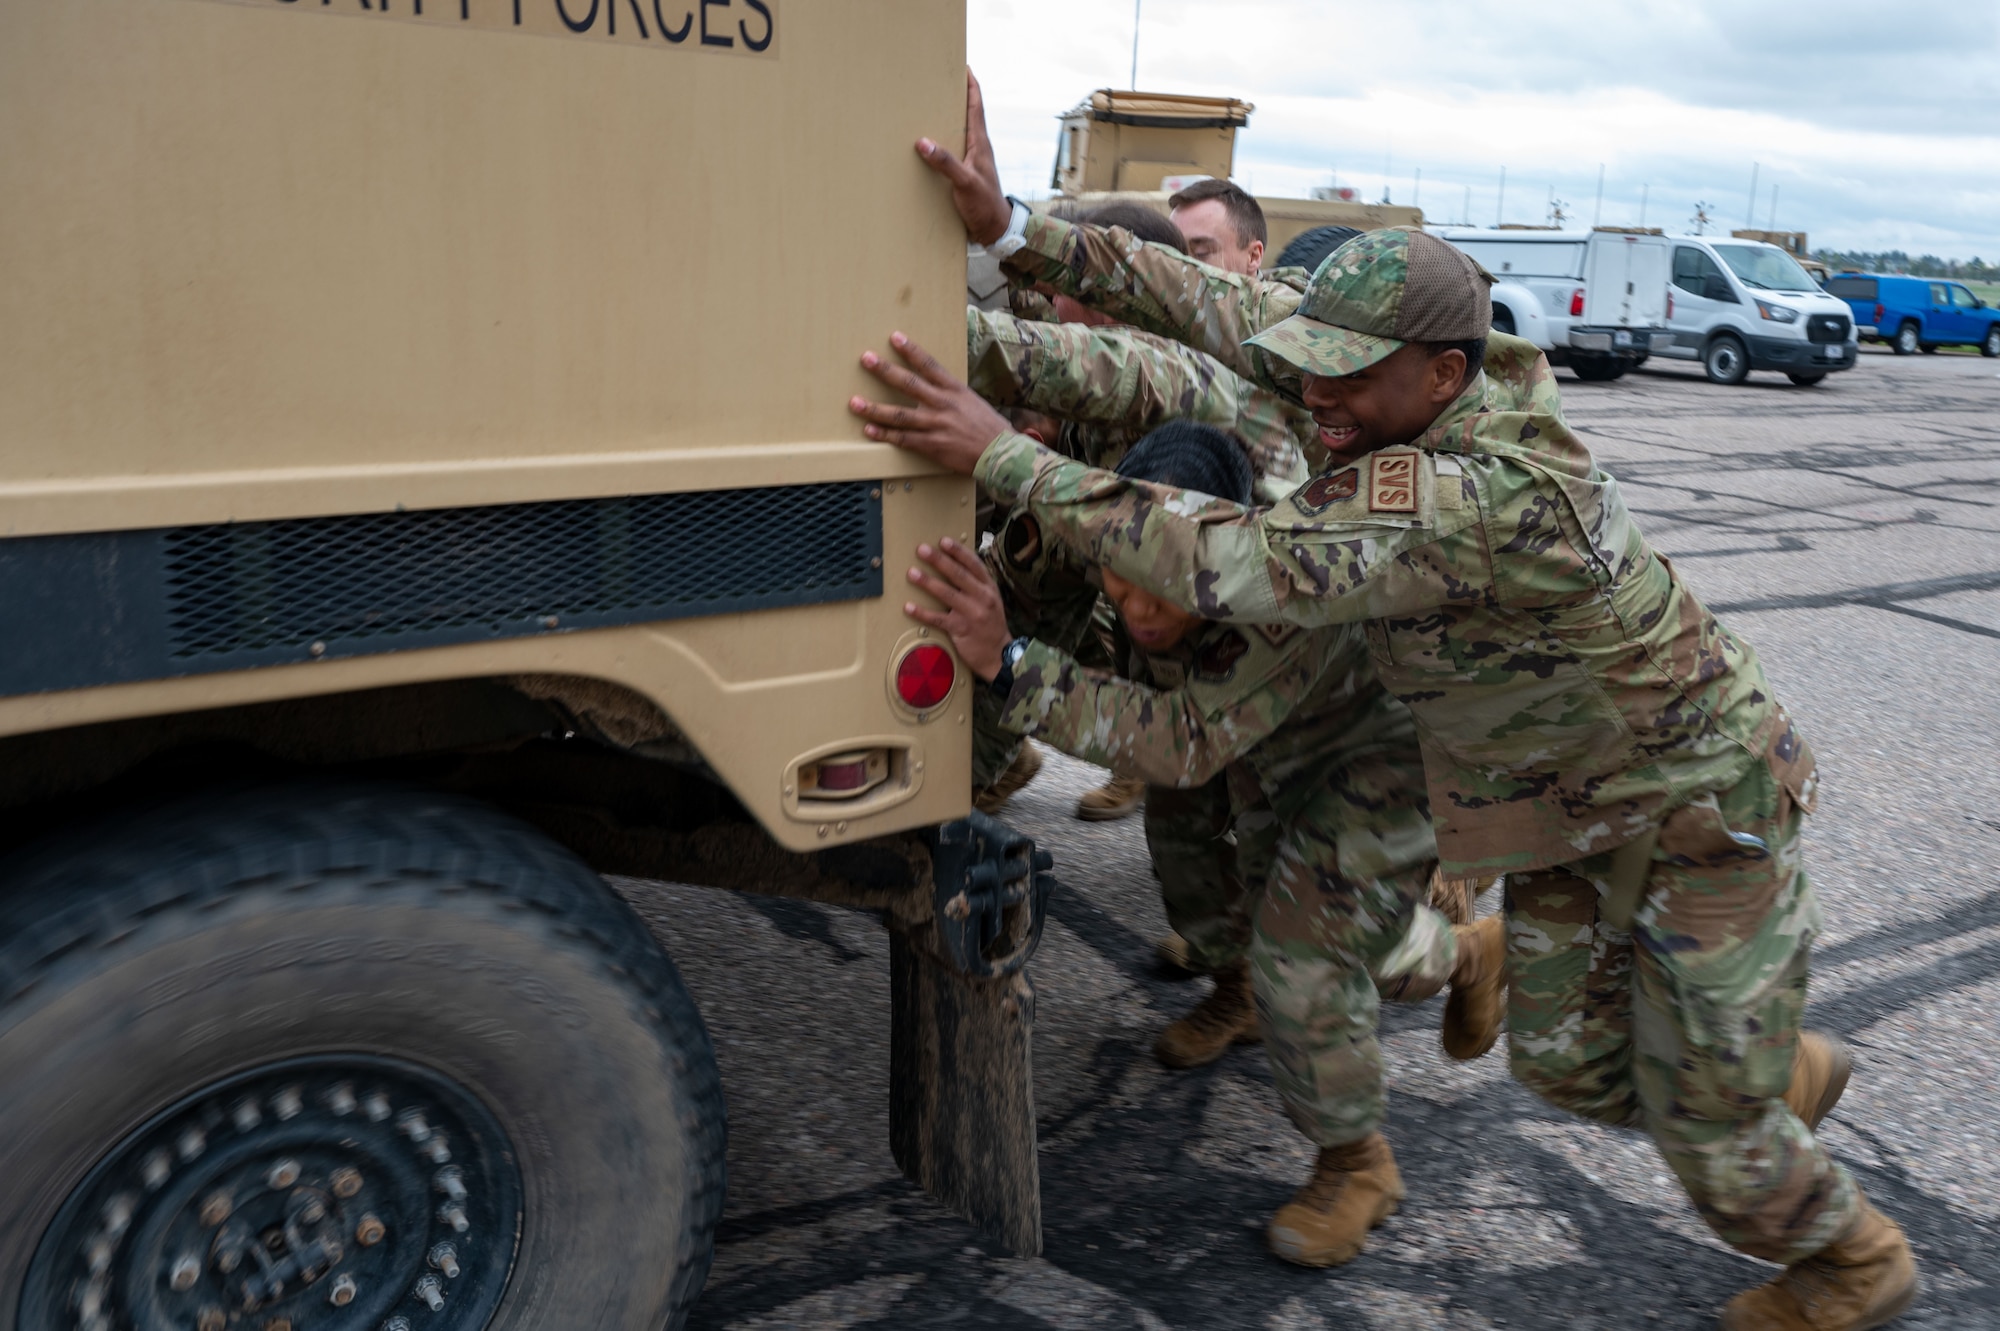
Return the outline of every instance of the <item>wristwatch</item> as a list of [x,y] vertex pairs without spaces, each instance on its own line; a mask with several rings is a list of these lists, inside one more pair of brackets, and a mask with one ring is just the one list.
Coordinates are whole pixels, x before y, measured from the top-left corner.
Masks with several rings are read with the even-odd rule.
[[986,686],[1003,699],[1010,696],[1014,683],[1015,668],[1033,639],[1023,636],[1014,639],[1004,646],[1001,652],[1001,664],[999,670]]
[[1028,206],[1020,200],[1010,195],[1008,199],[1012,210],[1007,228],[1000,237],[985,247],[987,253],[997,260],[1007,259],[1026,246],[1025,230],[1030,214]]

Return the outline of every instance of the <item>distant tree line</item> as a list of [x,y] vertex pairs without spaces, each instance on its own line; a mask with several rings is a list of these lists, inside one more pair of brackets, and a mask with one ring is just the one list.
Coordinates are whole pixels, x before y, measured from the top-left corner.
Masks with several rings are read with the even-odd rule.
[[2000,281],[2000,264],[1990,264],[1976,256],[1965,261],[1946,259],[1927,254],[1914,257],[1900,250],[1877,252],[1848,252],[1820,248],[1813,256],[1835,271],[1851,270],[1904,274],[1925,277],[1942,277],[1976,281]]

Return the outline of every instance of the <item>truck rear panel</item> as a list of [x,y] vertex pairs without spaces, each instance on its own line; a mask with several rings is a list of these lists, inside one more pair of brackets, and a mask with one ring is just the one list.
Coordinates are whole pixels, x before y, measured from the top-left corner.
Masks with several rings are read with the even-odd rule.
[[[912,634],[895,587],[914,541],[971,532],[971,486],[860,437],[842,404],[869,383],[855,356],[902,327],[954,364],[962,353],[963,231],[909,143],[962,119],[963,24],[923,1],[345,0],[314,6],[280,0],[0,0],[0,268],[0,607],[23,626],[0,684],[0,734],[426,679],[561,672],[611,679],[655,699],[780,841],[797,849],[946,819],[964,812],[969,758],[964,685],[921,716],[896,700],[890,668]],[[899,782],[841,806],[799,807],[801,761],[860,746],[889,750]]]

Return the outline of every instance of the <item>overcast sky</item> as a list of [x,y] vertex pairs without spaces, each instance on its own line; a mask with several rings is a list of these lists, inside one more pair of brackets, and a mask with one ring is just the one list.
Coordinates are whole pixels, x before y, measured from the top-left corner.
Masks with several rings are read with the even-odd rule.
[[[1551,189],[1583,226],[1594,219],[1599,165],[1605,167],[1601,222],[1619,225],[1645,223],[1686,230],[1698,200],[1727,228],[1747,225],[1753,162],[1759,166],[1754,225],[1779,228],[1808,231],[1812,246],[2000,259],[2000,0],[1621,0],[1607,4],[1521,0],[1143,0],[1137,85],[1149,90],[1235,95],[1258,108],[1238,141],[1235,177],[1259,194],[1297,196],[1337,176],[1368,198],[1419,203],[1431,221],[1494,224],[1501,167],[1506,167],[1505,221],[1543,222]],[[1055,116],[1100,86],[1130,87],[1134,0],[968,0],[968,56],[985,89],[1003,179],[1016,194],[1047,190],[1057,136]]]

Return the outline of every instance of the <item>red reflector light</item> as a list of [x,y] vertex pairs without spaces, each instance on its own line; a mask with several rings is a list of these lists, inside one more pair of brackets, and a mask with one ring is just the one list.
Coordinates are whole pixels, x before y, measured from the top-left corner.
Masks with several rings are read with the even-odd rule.
[[932,644],[922,644],[911,649],[898,663],[895,679],[897,695],[906,705],[918,711],[925,711],[940,704],[950,692],[955,680],[955,664],[949,652],[943,647]]
[[1878,326],[1882,323],[1885,313],[1885,308],[1884,304],[1877,302],[1873,309],[1873,320]]
[[1578,289],[1573,292],[1570,303],[1569,312],[1572,317],[1580,317],[1584,311],[1585,294],[1583,289]]
[[859,789],[868,784],[870,778],[868,761],[865,756],[859,759],[843,762],[821,762],[817,772],[817,787],[824,791],[850,791]]

